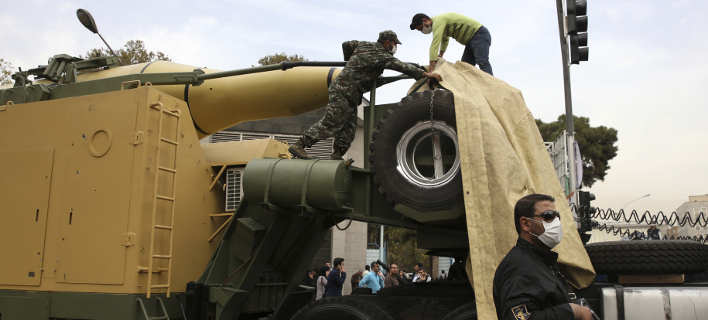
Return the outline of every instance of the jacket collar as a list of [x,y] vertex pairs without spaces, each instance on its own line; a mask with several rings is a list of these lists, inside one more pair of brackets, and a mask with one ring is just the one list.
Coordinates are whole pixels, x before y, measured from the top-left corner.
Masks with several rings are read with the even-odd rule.
[[540,248],[539,248],[526,240],[519,237],[517,241],[517,246],[521,247],[524,250],[536,256],[548,266],[551,266],[556,264],[558,257],[558,253],[551,251],[547,252]]

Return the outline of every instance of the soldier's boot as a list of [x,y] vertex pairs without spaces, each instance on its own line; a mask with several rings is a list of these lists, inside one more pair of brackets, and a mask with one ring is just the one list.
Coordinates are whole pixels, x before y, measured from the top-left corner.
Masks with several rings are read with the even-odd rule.
[[333,148],[333,152],[330,157],[329,160],[343,160],[343,156],[345,152],[343,151],[341,147],[335,146]]
[[301,159],[313,159],[312,157],[308,155],[306,151],[304,150],[305,146],[304,142],[303,142],[302,138],[296,142],[289,147],[288,151],[294,156]]

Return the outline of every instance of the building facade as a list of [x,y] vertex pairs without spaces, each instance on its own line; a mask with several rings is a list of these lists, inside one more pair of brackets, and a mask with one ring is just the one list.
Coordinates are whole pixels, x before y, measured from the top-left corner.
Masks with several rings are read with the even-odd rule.
[[675,212],[679,215],[679,219],[683,219],[685,216],[689,216],[693,222],[700,221],[695,226],[691,226],[686,218],[686,223],[682,226],[674,227],[678,236],[694,238],[692,237],[699,237],[708,238],[708,226],[702,225],[708,216],[708,194],[704,195],[689,196],[689,200],[677,208]]

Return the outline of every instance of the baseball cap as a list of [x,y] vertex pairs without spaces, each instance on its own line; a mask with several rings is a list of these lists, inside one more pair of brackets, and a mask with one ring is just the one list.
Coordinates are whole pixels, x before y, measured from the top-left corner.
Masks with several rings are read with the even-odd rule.
[[386,30],[379,33],[379,37],[380,41],[381,39],[393,41],[398,44],[402,44],[398,38],[396,33],[390,30]]

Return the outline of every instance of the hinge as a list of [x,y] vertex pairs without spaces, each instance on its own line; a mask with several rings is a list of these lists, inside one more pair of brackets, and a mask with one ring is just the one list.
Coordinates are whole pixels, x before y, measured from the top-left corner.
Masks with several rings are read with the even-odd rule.
[[136,238],[136,234],[131,232],[127,232],[129,233],[124,233],[121,235],[126,237],[125,243],[122,243],[121,245],[126,247],[126,248],[130,247],[135,246]]
[[132,142],[129,143],[132,145],[137,145],[135,146],[142,144],[144,140],[144,133],[140,131],[136,131],[138,132],[133,132],[132,135],[133,137]]

